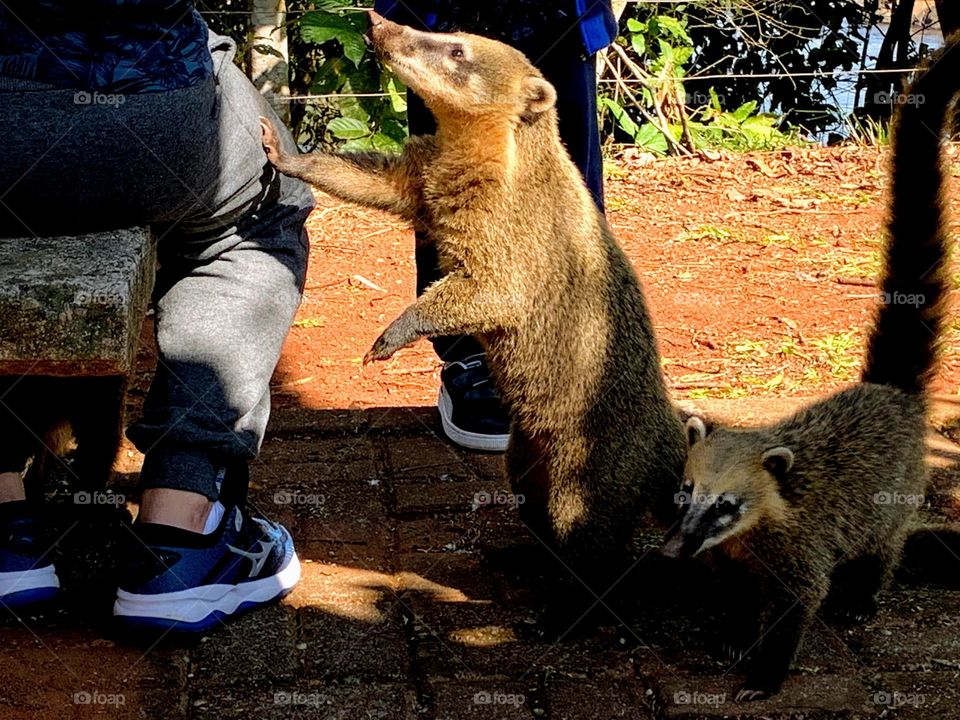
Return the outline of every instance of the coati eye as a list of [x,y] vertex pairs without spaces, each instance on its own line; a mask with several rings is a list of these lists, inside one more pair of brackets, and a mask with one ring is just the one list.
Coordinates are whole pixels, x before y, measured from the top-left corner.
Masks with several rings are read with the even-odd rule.
[[462,59],[464,56],[464,52],[462,48],[458,46],[456,46],[451,49],[450,54],[452,58],[457,59]]
[[735,496],[726,494],[720,496],[717,500],[717,506],[719,510],[726,512],[733,511],[740,507],[741,503],[740,499]]

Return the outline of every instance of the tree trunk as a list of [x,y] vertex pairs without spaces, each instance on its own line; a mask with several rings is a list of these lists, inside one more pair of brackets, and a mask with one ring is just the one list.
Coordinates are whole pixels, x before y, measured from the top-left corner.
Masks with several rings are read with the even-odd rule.
[[953,33],[960,32],[960,4],[955,0],[936,0],[936,6],[938,18],[944,38],[948,38]]
[[250,57],[250,76],[253,83],[272,106],[284,123],[288,123],[290,118],[290,109],[288,99],[290,95],[289,78],[289,60],[286,27],[286,13],[285,0],[251,0]]

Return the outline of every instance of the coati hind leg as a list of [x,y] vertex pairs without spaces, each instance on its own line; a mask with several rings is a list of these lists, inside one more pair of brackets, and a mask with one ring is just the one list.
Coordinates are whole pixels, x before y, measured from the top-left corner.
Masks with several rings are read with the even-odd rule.
[[511,491],[515,497],[519,514],[524,524],[535,537],[549,543],[554,542],[547,512],[547,502],[549,490],[548,457],[546,453],[546,445],[530,437],[515,424],[511,430],[510,440],[506,454],[506,471],[511,484]]
[[879,592],[888,586],[901,556],[903,545],[903,537],[901,533],[888,543],[880,552],[863,555],[841,564],[835,571],[829,595],[825,605],[825,613],[831,620],[844,624],[860,624],[873,618],[878,612],[877,597]]

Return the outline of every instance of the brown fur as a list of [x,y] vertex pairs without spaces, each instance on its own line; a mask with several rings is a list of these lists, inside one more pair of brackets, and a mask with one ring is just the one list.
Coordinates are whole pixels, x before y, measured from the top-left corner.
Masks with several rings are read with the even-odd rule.
[[927,384],[932,373],[944,310],[946,241],[940,144],[952,98],[960,87],[960,40],[959,36],[919,76],[906,93],[921,100],[900,110],[894,144],[893,199],[883,288],[887,294],[872,333],[862,382],[771,426],[753,430],[716,429],[709,433],[698,419],[688,421],[689,452],[685,472],[683,509],[676,531],[664,548],[669,555],[693,555],[716,545],[717,554],[749,569],[754,583],[733,588],[733,641],[752,654],[747,680],[737,699],[756,699],[778,691],[803,634],[828,594],[848,617],[861,618],[874,612],[876,594],[888,583],[900,559],[926,488],[925,445]]
[[[559,141],[553,89],[521,53],[499,42],[471,35],[421,33],[374,17],[373,40],[384,59],[428,103],[439,125],[435,136],[411,138],[399,158],[361,154],[288,156],[281,153],[269,126],[264,129],[269,158],[282,172],[300,177],[341,198],[393,212],[415,223],[435,240],[444,275],[382,333],[367,358],[380,361],[423,336],[469,334],[479,337],[514,421],[506,468],[515,492],[526,496],[520,510],[534,532],[556,543],[584,568],[623,548],[640,511],[668,508],[684,455],[682,429],[668,400],[660,368],[658,352],[639,283],[590,196],[577,169]],[[449,54],[458,47],[465,55],[458,61]]]

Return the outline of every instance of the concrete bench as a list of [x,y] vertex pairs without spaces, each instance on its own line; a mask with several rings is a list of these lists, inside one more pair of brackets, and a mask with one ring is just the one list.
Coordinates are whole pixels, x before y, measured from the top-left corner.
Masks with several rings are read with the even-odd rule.
[[[133,228],[74,236],[0,239],[0,398],[16,418],[37,418],[37,425],[68,422],[72,427],[77,447],[77,470],[86,485],[99,485],[106,480],[117,447],[127,378],[133,368],[143,320],[149,306],[156,266],[156,242],[149,228]],[[41,454],[52,449],[44,435],[48,427],[30,427],[31,421],[23,420],[29,436],[38,438]],[[42,415],[31,411],[32,404],[51,408]]]

